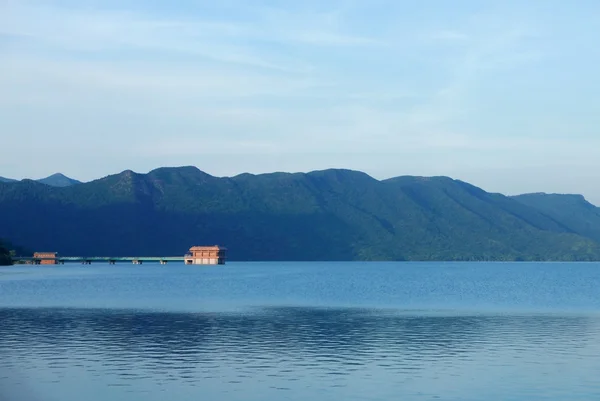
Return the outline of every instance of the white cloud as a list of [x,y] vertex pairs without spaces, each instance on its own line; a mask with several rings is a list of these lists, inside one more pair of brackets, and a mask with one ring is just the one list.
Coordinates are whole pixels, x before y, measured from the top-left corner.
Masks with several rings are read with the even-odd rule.
[[431,33],[431,38],[435,40],[448,41],[455,41],[462,42],[470,39],[469,35],[458,31],[450,30],[442,30]]
[[[250,66],[292,72],[305,70],[309,67],[299,61],[271,54],[260,54],[227,38],[241,37],[250,33],[242,26],[230,23],[160,19],[126,12],[104,11],[87,11],[41,7],[32,7],[22,6],[14,9],[0,17],[0,33],[29,39],[46,46],[51,46],[59,50],[83,52],[80,57],[89,54],[124,50],[152,51],[174,55],[181,54],[205,58],[212,61]],[[155,54],[152,60],[159,58]]]

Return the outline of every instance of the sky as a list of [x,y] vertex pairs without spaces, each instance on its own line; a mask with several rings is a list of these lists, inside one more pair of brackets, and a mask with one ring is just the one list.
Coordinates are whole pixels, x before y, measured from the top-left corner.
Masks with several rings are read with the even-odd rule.
[[600,81],[597,68],[600,63],[600,3],[595,0],[464,1],[338,0],[323,1],[239,0],[204,1],[200,0],[0,0],[0,132],[3,152],[0,161],[0,176],[15,178],[40,178],[59,171],[84,182],[128,169],[143,173],[161,166],[193,165],[216,176],[232,176],[243,172],[306,171],[333,168],[359,169],[379,179],[402,175],[443,175],[466,181],[490,191],[511,194],[530,192],[580,193],[600,205]]

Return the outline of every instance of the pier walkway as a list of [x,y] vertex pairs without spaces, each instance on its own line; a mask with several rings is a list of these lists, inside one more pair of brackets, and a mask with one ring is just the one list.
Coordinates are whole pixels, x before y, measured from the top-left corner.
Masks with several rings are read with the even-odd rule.
[[92,262],[114,264],[118,262],[127,262],[135,264],[142,264],[145,262],[157,262],[161,264],[166,264],[169,262],[184,262],[186,258],[182,256],[180,257],[144,257],[140,256],[128,257],[108,257],[96,256],[90,257],[71,256],[67,257],[58,257],[54,258],[48,257],[14,257],[13,262],[22,262],[34,264],[43,264],[44,261],[52,263],[49,264],[79,263],[86,264],[91,264]]
[[146,262],[156,262],[165,265],[170,262],[182,262],[188,265],[220,265],[225,264],[225,253],[227,249],[217,245],[212,246],[195,246],[191,247],[188,253],[182,256],[64,256],[60,255],[56,252],[36,252],[31,256],[17,256],[12,258],[13,263],[25,263],[35,265],[53,265],[78,262],[85,265],[90,265],[94,262],[107,263],[113,265],[119,262],[130,262],[136,265],[140,265]]
[[95,262],[114,264],[118,262],[130,262],[134,264],[142,264],[145,262],[156,262],[162,264],[166,264],[169,262],[182,262],[186,264],[207,264],[216,265],[225,264],[226,254],[226,248],[217,245],[213,246],[194,246],[190,248],[188,253],[183,256],[123,256],[119,257],[113,256],[64,256],[60,255],[56,252],[36,252],[30,257],[12,257],[14,263],[23,263],[39,265],[49,265],[64,264],[68,262],[73,263],[91,264]]

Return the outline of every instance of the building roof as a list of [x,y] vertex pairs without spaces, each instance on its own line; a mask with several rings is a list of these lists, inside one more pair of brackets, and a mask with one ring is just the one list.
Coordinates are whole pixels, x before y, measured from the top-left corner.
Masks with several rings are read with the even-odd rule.
[[226,248],[218,245],[213,245],[215,246],[194,246],[190,248],[190,251],[194,251],[211,250],[226,250]]

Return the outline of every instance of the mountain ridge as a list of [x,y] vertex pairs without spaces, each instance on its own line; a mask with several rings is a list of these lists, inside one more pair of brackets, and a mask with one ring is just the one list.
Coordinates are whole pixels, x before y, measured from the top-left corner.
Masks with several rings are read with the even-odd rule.
[[400,176],[380,181],[359,170],[329,169],[303,173],[241,174],[231,177],[215,177],[193,166],[158,168],[144,174],[128,170],[85,183],[63,187],[53,187],[32,181],[0,183],[0,236],[36,249],[55,249],[64,254],[93,255],[152,254],[156,255],[183,254],[190,246],[205,243],[219,243],[230,248],[230,256],[236,260],[600,260],[600,244],[598,239],[565,218],[519,199],[485,191],[471,184],[445,176],[431,177]]
[[[381,179],[377,179],[362,171],[351,169],[335,168],[307,171],[309,172],[289,172],[279,171],[264,173],[254,173],[244,172],[229,176],[220,176],[212,175],[198,168],[197,166],[188,165],[186,166],[167,166],[154,168],[146,173],[141,173],[128,169],[101,177],[96,178],[90,181],[80,181],[69,177],[61,173],[55,173],[47,177],[39,179],[31,179],[27,178],[20,180],[0,176],[0,182],[11,183],[28,180],[45,183],[45,181],[54,178],[68,179],[73,184],[87,183],[101,180],[108,177],[129,173],[143,176],[162,171],[177,170],[185,169],[189,171],[197,171],[206,176],[219,179],[223,178],[234,179],[240,177],[256,177],[267,176],[290,175],[303,175],[319,173],[330,171],[357,172],[380,182],[392,182],[396,180],[430,181],[433,180],[451,180],[461,182],[472,185],[465,181],[442,175],[432,176],[402,175]],[[514,198],[532,195],[555,196],[564,196],[577,197],[581,198],[595,207],[599,207],[587,200],[584,195],[575,193],[536,192],[513,195],[504,195],[508,197]],[[46,184],[57,187],[69,186],[71,185],[58,185]]]

